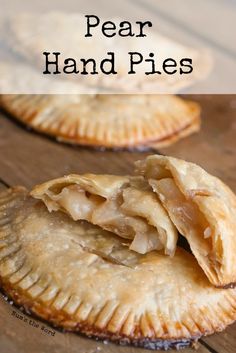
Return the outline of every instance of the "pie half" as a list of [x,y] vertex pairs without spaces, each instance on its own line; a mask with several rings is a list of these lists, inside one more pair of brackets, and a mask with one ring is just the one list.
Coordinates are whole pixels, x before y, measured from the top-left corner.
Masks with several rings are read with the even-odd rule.
[[168,157],[154,155],[149,157],[145,160],[137,162],[137,173],[144,175],[166,209],[171,219],[179,231],[188,241],[192,251],[198,262],[211,282],[216,286],[222,287],[235,285],[236,281],[236,259],[235,255],[236,251],[236,196],[221,180],[209,174],[199,166],[179,159]]
[[74,221],[81,220],[85,220],[104,229],[112,232],[124,238],[132,240],[129,248],[143,254],[155,250],[164,249],[164,252],[169,255],[174,255],[177,241],[177,232],[165,209],[146,181],[141,177],[126,177],[110,175],[102,175],[87,174],[83,175],[70,175],[44,183],[35,187],[31,193],[33,197],[43,200],[50,212],[59,210],[68,214]]
[[25,189],[18,187],[0,193],[0,280],[2,288],[16,303],[54,325],[95,337],[106,338],[121,343],[131,343],[137,346],[155,349],[182,348],[189,345],[201,336],[222,330],[236,319],[236,289],[216,289],[209,282],[192,255],[178,247],[174,257],[167,256],[156,251],[143,255],[129,250],[126,244],[122,242],[121,238],[85,222],[74,221],[61,211],[50,213],[42,202],[30,198]]
[[179,97],[171,95],[78,95],[0,95],[0,103],[3,108],[23,123],[37,131],[56,137],[59,141],[63,141],[75,144],[111,148],[131,148],[141,146],[147,146],[151,145],[157,147],[166,146],[181,138],[198,131],[200,127],[200,109],[198,104],[190,101],[184,100]]

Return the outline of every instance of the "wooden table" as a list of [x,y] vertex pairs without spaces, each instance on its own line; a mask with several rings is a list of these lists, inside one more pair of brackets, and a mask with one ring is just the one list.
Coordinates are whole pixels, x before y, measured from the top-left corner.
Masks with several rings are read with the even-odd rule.
[[[151,152],[103,151],[95,151],[91,149],[74,147],[58,143],[44,136],[28,131],[2,112],[0,116],[0,173],[1,187],[16,185],[23,185],[30,188],[37,183],[69,173],[82,173],[86,172],[127,174],[132,172],[134,161],[144,157]],[[195,96],[189,97],[201,103],[203,123],[201,132],[185,139],[170,147],[158,151],[161,153],[179,157],[198,163],[212,173],[222,178],[236,193],[236,96],[208,96]],[[131,353],[138,352],[142,353],[149,351],[128,347],[121,347],[111,344],[105,344],[72,334],[56,331],[54,336],[41,330],[42,322],[35,320],[29,322],[30,318],[6,302],[0,297],[0,353],[66,353],[81,352],[86,353],[105,352]],[[199,345],[199,353],[219,352],[228,353],[236,352],[236,325],[232,325],[225,332],[201,339]],[[26,322],[12,315],[13,310],[24,318]],[[192,351],[187,349],[186,353]],[[38,323],[39,327],[35,327]]]

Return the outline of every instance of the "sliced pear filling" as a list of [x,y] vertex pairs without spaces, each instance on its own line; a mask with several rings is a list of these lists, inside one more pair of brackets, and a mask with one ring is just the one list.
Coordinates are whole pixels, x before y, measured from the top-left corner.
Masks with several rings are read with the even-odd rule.
[[64,188],[61,193],[55,196],[52,196],[53,201],[56,201],[60,208],[62,208],[69,213],[74,220],[85,220],[97,225],[122,237],[133,240],[129,248],[140,253],[145,253],[154,250],[158,250],[162,249],[164,244],[161,242],[159,233],[154,227],[146,222],[144,213],[139,216],[138,211],[133,213],[131,209],[132,215],[129,215],[122,206],[123,202],[122,193],[119,192],[113,199],[105,199],[100,196],[91,194],[88,192],[82,191],[78,185],[72,185]]
[[104,229],[130,240],[130,249],[143,254],[153,250],[159,250],[164,249],[165,253],[169,255],[174,255],[177,241],[177,231],[170,219],[166,211],[159,200],[157,195],[153,193],[148,183],[144,182],[143,178],[131,178],[130,183],[125,182],[118,188],[114,189],[112,195],[100,192],[98,187],[95,191],[83,185],[77,184],[62,185],[62,188],[48,188],[42,196],[37,195],[36,198],[42,198],[50,211],[62,210],[71,216],[73,220],[85,220]]
[[179,189],[172,178],[167,178],[159,180],[150,179],[150,184],[155,192],[159,195],[160,200],[168,212],[168,214],[180,233],[185,236],[189,243],[193,252],[196,251],[204,257],[205,262],[207,256],[208,258],[210,266],[213,261],[215,266],[221,264],[222,260],[222,248],[220,239],[218,236],[218,243],[213,240],[213,230],[204,215],[199,208],[191,199],[191,196],[188,200],[185,196]]

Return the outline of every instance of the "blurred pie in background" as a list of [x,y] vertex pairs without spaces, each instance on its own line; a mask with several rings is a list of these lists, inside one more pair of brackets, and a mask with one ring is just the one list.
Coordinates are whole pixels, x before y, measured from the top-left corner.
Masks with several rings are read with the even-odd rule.
[[15,118],[36,131],[55,137],[58,141],[87,146],[114,148],[160,147],[168,145],[200,129],[200,108],[198,104],[173,95],[89,95],[78,94],[74,95],[0,95],[0,105]]

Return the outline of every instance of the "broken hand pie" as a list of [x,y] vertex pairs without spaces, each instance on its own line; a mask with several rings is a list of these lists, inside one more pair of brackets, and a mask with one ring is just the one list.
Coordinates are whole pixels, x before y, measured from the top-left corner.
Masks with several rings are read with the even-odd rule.
[[37,131],[55,137],[60,141],[76,144],[98,147],[115,148],[160,147],[169,145],[183,137],[198,131],[200,127],[200,108],[197,103],[181,99],[180,97],[168,95],[109,95],[70,94],[66,95],[0,95],[0,103],[2,107],[20,121]]
[[[122,238],[84,221],[74,221],[63,212],[59,211],[50,213],[42,202],[31,198],[25,189],[19,187],[0,192],[0,282],[5,291],[15,302],[55,325],[91,336],[109,339],[121,343],[128,343],[153,349],[182,348],[189,345],[203,335],[222,330],[236,319],[236,289],[217,289],[212,286],[192,255],[178,247],[174,256],[167,256],[159,251],[153,251],[146,254],[140,254],[128,249],[126,242]],[[120,181],[114,180],[113,189],[121,185]],[[103,190],[105,196],[112,190]]]
[[235,285],[236,279],[236,196],[221,180],[209,174],[199,166],[185,161],[169,157],[159,156],[155,155],[149,157],[145,160],[137,162],[137,173],[145,176],[162,203],[179,232],[186,238],[194,255],[210,281],[214,286],[225,287]]

